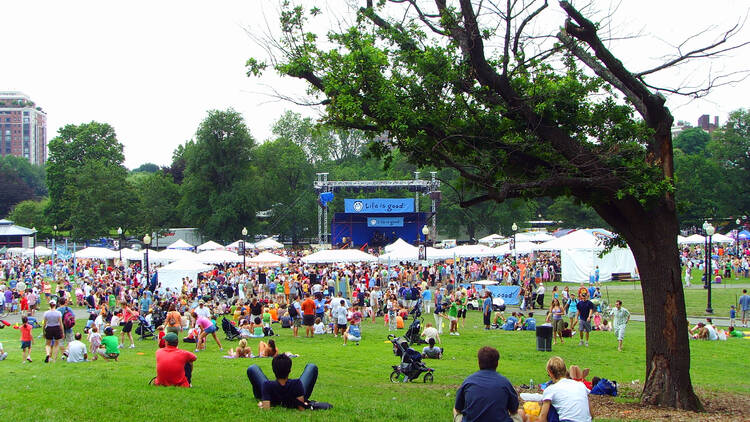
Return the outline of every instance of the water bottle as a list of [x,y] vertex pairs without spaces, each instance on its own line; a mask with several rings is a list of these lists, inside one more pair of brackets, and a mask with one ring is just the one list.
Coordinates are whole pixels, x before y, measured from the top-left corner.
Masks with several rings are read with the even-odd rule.
[[530,378],[529,385],[532,390],[535,389],[534,381],[535,380],[531,379]]

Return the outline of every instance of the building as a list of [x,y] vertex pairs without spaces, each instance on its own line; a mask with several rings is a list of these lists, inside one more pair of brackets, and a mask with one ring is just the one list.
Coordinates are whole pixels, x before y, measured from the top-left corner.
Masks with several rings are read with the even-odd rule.
[[19,226],[13,224],[13,221],[2,219],[0,222],[0,248],[9,248],[14,247],[18,248],[27,247],[31,247],[33,243],[34,230]]
[[698,120],[698,127],[702,128],[705,131],[710,133],[711,132],[719,127],[719,117],[714,115],[714,121],[712,124],[710,121],[710,115],[706,114],[700,116]]
[[0,91],[0,156],[10,155],[27,158],[32,164],[44,165],[47,157],[46,113],[39,107],[25,94],[15,91]]

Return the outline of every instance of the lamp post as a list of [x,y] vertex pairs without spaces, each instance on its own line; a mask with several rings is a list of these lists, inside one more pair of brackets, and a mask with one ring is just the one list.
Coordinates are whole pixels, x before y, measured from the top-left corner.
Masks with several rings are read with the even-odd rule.
[[31,268],[36,268],[36,256],[35,252],[37,237],[37,231],[35,227],[36,226],[32,227],[33,235],[32,254],[33,252],[33,263],[32,261],[33,267]]
[[711,280],[710,280],[712,272],[711,266],[712,258],[712,236],[715,232],[715,228],[709,223],[705,221],[703,227],[707,236],[708,242],[708,246],[706,252],[706,258],[707,270],[706,274],[707,288],[707,304],[706,313],[711,314],[713,313],[711,302],[712,299]]
[[246,270],[246,252],[245,250],[246,240],[245,240],[248,233],[247,227],[243,227],[242,232],[241,230],[242,236],[242,241],[241,243],[242,247],[241,247],[243,259],[243,268],[242,266],[243,274]]
[[514,222],[511,227],[511,228],[513,232],[513,238],[512,251],[514,260],[515,262],[516,254],[516,233],[518,229],[518,227],[516,223]]
[[117,231],[118,235],[118,245],[119,255],[120,265],[122,265],[122,237],[123,231],[121,227],[118,227]]
[[426,250],[427,246],[428,238],[430,231],[426,224],[424,225],[421,231],[424,237],[424,241],[422,247],[420,251],[420,255],[422,256],[418,257],[422,260],[426,260],[427,256],[426,255]]
[[56,260],[57,255],[56,251],[57,247],[56,243],[57,229],[57,225],[53,225],[53,264]]
[[741,221],[738,217],[735,221],[736,225],[738,226],[736,230],[735,241],[735,254],[738,260],[741,258],[740,253],[740,249],[739,234],[741,226],[740,225]]
[[150,273],[148,256],[149,246],[152,240],[150,235],[146,234],[143,238],[143,242],[146,248],[145,258],[146,276],[146,285],[150,287],[149,285],[150,283]]

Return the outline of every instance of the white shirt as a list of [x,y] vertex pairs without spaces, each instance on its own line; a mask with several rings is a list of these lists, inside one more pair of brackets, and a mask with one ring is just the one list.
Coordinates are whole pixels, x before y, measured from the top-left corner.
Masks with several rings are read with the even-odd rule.
[[716,329],[711,325],[709,324],[705,326],[708,330],[708,340],[713,341],[718,340],[718,337],[719,339]]
[[432,327],[428,327],[424,329],[423,333],[425,337],[425,340],[428,342],[429,338],[433,338],[437,340],[438,331],[436,328]]
[[200,306],[194,310],[199,317],[204,317],[208,319],[210,319],[211,314],[209,310],[206,306],[200,307]]
[[559,420],[566,420],[578,422],[589,422],[592,420],[589,411],[588,390],[582,382],[572,380],[567,378],[563,378],[555,383],[548,386],[543,392],[543,401],[550,401],[557,411],[559,415]]
[[69,343],[67,351],[68,355],[67,360],[68,363],[85,362],[86,346],[81,341],[75,340]]

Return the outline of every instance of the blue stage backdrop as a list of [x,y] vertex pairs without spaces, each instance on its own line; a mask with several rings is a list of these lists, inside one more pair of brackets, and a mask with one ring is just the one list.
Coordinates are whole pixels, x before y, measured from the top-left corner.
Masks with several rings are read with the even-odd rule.
[[414,198],[371,198],[369,199],[344,199],[345,213],[364,214],[376,213],[385,214],[391,214],[414,213]]
[[393,213],[348,213],[335,213],[332,223],[331,236],[331,244],[338,245],[344,243],[344,237],[356,246],[367,244],[371,246],[382,246],[393,242],[399,237],[412,244],[417,244],[422,238],[421,229],[427,222],[428,214],[423,212],[398,213],[396,218]]

